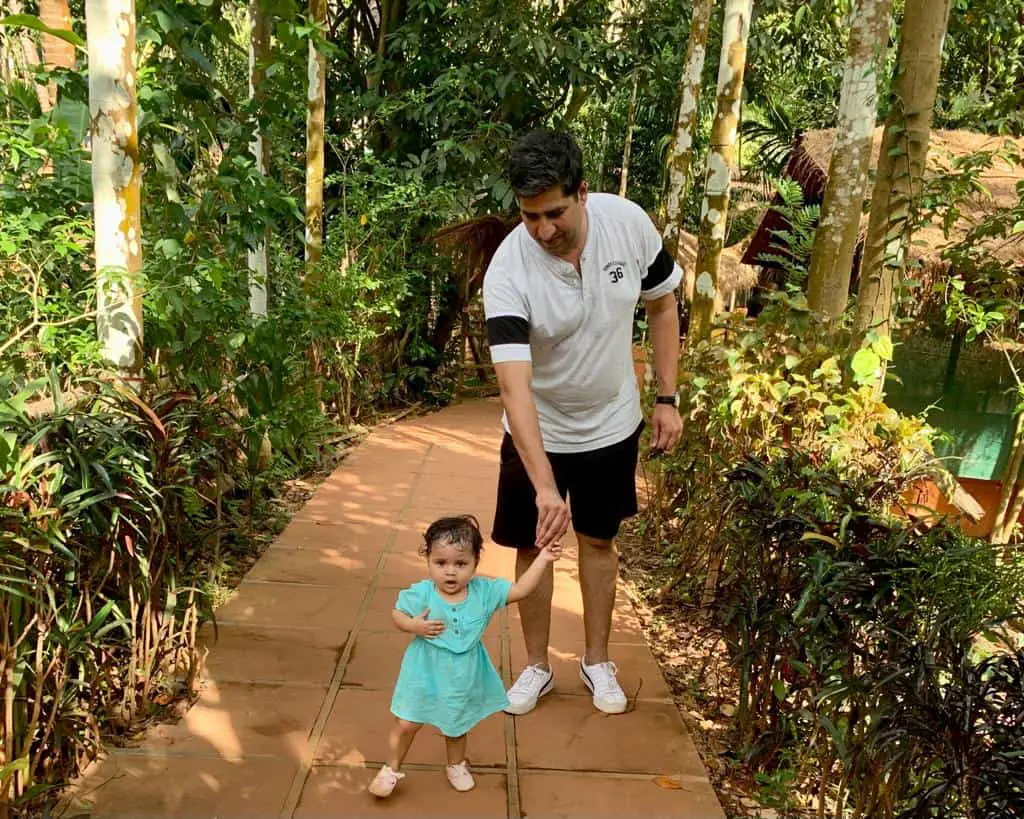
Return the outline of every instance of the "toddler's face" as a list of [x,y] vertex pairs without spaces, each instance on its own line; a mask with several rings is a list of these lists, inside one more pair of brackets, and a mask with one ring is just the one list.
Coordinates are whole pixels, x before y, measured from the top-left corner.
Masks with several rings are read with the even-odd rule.
[[477,562],[470,547],[443,542],[433,544],[427,559],[430,577],[438,588],[447,595],[459,594],[467,585],[475,573]]

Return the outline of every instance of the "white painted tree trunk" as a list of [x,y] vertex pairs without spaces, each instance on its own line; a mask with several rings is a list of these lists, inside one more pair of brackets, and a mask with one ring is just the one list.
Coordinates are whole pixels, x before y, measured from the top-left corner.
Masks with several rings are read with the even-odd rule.
[[627,114],[627,120],[620,178],[619,197],[626,197],[628,184],[628,177],[635,117],[638,86],[638,74],[634,70],[631,96]]
[[[311,40],[309,47],[308,73],[306,163],[306,206],[305,210],[306,226],[305,240],[307,266],[312,267],[320,260],[322,252],[323,232],[324,139],[326,88],[326,57],[317,50]],[[326,0],[309,0],[309,14],[311,21],[324,25],[326,21]]]
[[683,210],[689,190],[694,151],[694,141],[698,118],[698,110],[711,14],[716,0],[696,0],[693,9],[685,66],[680,82],[680,104],[668,161],[668,186],[663,237],[667,251],[678,261],[678,237],[682,230]]
[[[260,0],[249,0],[248,8],[251,33],[249,53],[249,91],[251,99],[258,100],[261,95],[261,88],[265,75],[264,65],[269,52],[269,30],[265,16],[260,7]],[[267,288],[268,264],[267,231],[263,230],[263,240],[247,253],[248,260],[251,315],[264,318],[267,314]],[[266,176],[269,169],[268,143],[257,121],[251,148],[260,174]]]
[[823,312],[831,318],[839,317],[846,308],[854,258],[858,237],[877,114],[877,79],[886,59],[892,0],[857,0],[850,19],[850,31],[834,145],[821,215],[813,247],[808,280],[808,299],[811,309]]
[[86,0],[88,52],[91,150],[95,229],[95,249],[97,276],[97,319],[98,333],[105,361],[125,374],[135,374],[141,366],[143,335],[141,294],[136,286],[141,266],[140,180],[136,113],[135,46],[136,21],[134,0]]
[[893,93],[894,99],[886,122],[872,198],[860,280],[854,329],[854,343],[858,345],[867,332],[873,329],[881,336],[889,336],[896,284],[902,276],[910,236],[912,215],[921,191],[940,70],[942,49],[952,0],[906,0],[902,26],[900,51]]
[[697,340],[709,337],[713,317],[720,300],[718,285],[721,255],[726,235],[732,170],[735,166],[736,145],[748,38],[753,0],[726,0],[723,28],[723,38],[718,78],[716,110],[712,128],[700,225],[692,317],[689,330],[690,338]]

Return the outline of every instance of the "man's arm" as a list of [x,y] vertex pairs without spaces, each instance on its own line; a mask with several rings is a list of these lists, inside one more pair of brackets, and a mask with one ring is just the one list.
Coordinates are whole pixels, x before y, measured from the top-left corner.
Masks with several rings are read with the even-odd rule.
[[544,450],[538,417],[531,389],[532,365],[529,361],[508,361],[494,364],[501,398],[507,414],[512,438],[536,493],[538,516],[535,546],[541,548],[556,543],[565,533],[569,524],[568,507],[559,493],[550,463]]
[[[654,364],[658,395],[675,395],[677,388],[679,345],[679,323],[676,298],[674,290],[664,295],[646,302],[648,325],[654,350]],[[681,437],[682,423],[678,410],[673,405],[655,404],[652,421],[651,450],[671,450]]]

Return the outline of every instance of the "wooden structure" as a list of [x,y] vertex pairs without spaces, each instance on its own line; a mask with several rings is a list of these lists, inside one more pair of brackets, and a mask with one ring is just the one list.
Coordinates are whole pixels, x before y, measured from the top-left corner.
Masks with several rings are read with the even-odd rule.
[[[949,269],[941,254],[947,246],[963,239],[971,228],[994,210],[1011,206],[1018,201],[1016,185],[1024,179],[1024,169],[997,157],[991,167],[981,172],[978,182],[986,189],[967,197],[960,208],[959,219],[946,229],[938,220],[916,229],[908,253],[908,264],[918,263],[920,279],[932,280]],[[835,137],[834,128],[805,132],[796,138],[784,175],[800,184],[806,204],[820,204],[823,200]],[[982,152],[997,152],[1007,145],[1024,154],[1024,140],[965,131],[935,130],[931,133],[926,175],[927,180],[951,172],[957,159]],[[774,246],[776,232],[790,227],[786,219],[775,207],[783,204],[776,194],[772,208],[765,213],[742,254],[743,264],[762,266],[769,280],[778,263],[763,259],[765,254],[784,252]],[[1024,241],[994,242],[986,250],[1008,263],[1024,263]],[[883,130],[880,126],[874,133],[870,168],[876,168],[881,147]],[[855,258],[851,292],[855,292],[860,256],[860,247]],[[862,241],[867,222],[867,213],[862,216]],[[929,305],[918,303],[918,310],[925,310]]]
[[[991,528],[999,498],[1001,483],[1013,441],[1014,419],[1012,406],[1003,399],[1012,381],[1008,371],[1000,386],[997,370],[1006,366],[1000,355],[991,355],[991,366],[975,361],[969,367],[985,367],[986,389],[967,383],[961,356],[966,330],[959,326],[948,339],[931,336],[906,340],[897,350],[893,369],[901,380],[887,386],[887,403],[906,413],[929,412],[929,422],[950,436],[951,442],[937,444],[938,455],[954,458],[948,465],[964,489],[979,502],[985,514],[979,521],[963,520],[966,532],[986,536]],[[915,230],[906,257],[912,277],[918,280],[917,296],[907,308],[912,315],[940,328],[944,323],[945,296],[934,287],[952,272],[943,251],[964,239],[974,227],[994,212],[1014,206],[1019,200],[1018,187],[1024,180],[1024,167],[998,156],[978,176],[980,188],[958,203],[957,219],[945,226],[938,219]],[[834,129],[806,132],[796,140],[784,175],[800,183],[807,205],[822,202],[835,139]],[[1024,140],[964,131],[932,131],[926,169],[926,181],[955,171],[955,160],[984,152],[995,153],[1007,147],[1024,155]],[[763,254],[784,252],[774,246],[776,232],[790,228],[784,216],[772,208],[762,218],[743,255],[742,262],[762,266],[761,286],[770,286],[778,264],[763,259]],[[1024,269],[1024,235],[980,241],[977,246],[996,264]],[[934,486],[922,488],[914,502],[945,512],[953,509]],[[881,147],[883,128],[874,132],[871,166],[876,167]],[[851,279],[851,293],[857,292],[860,251],[858,247]],[[862,237],[868,221],[865,213],[861,223]]]

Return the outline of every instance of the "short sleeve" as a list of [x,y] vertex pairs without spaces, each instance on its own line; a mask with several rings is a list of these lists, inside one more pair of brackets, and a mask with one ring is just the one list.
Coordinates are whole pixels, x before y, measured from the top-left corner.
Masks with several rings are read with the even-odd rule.
[[507,605],[509,592],[512,587],[512,582],[504,578],[489,578],[484,580],[485,585],[485,591],[484,604],[488,617],[492,615],[499,609]]
[[683,271],[667,251],[661,237],[651,219],[642,210],[639,218],[642,255],[646,267],[641,283],[641,296],[646,301],[659,298],[675,290],[683,279]]
[[421,581],[399,592],[395,606],[396,609],[412,617],[416,617],[420,615],[427,606],[427,597],[425,584]]
[[517,361],[531,361],[529,312],[523,293],[516,288],[507,271],[500,263],[492,262],[485,276],[483,287],[483,299],[489,348],[493,363]]

